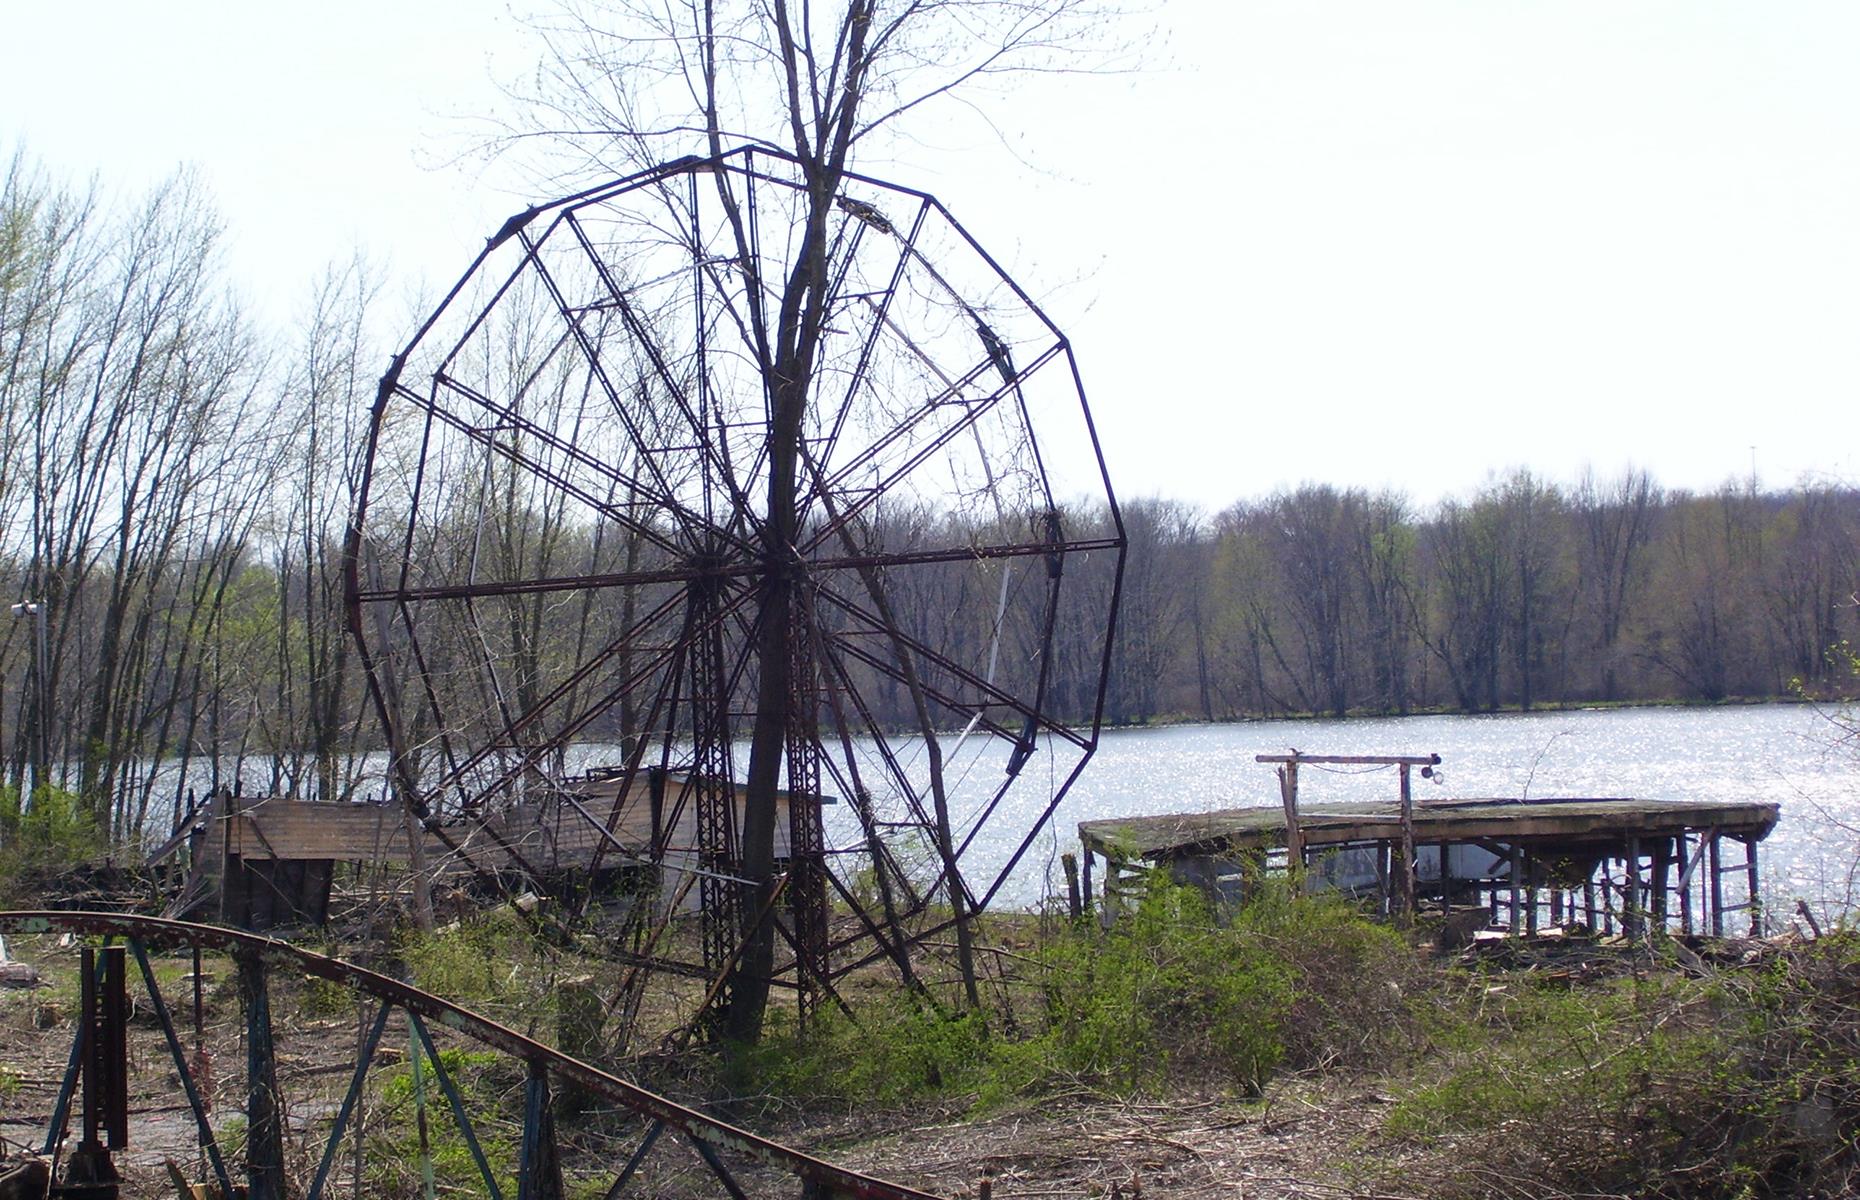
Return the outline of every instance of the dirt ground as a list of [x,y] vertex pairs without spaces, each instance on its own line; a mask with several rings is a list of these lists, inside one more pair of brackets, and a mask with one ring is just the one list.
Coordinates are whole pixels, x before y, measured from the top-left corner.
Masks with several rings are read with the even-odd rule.
[[1270,1088],[1264,1101],[1241,1102],[1230,1098],[1181,1096],[1164,1103],[1132,1103],[1086,1093],[1045,1098],[1036,1106],[975,1120],[931,1121],[885,1132],[873,1127],[820,1131],[812,1149],[846,1165],[946,1196],[974,1196],[986,1176],[995,1198],[1102,1196],[1317,1198],[1386,1195],[1338,1169],[1379,1125],[1388,1100],[1372,1091],[1348,1088],[1326,1094],[1305,1081],[1289,1080]]
[[[746,1121],[755,1131],[841,1165],[947,1197],[976,1197],[985,1183],[996,1199],[1071,1196],[1321,1198],[1386,1195],[1349,1169],[1382,1120],[1389,1099],[1361,1086],[1340,1088],[1297,1078],[1276,1082],[1263,1100],[1201,1095],[1138,1104],[1082,1089],[976,1119],[954,1110],[860,1111],[835,1117],[778,1113]],[[0,989],[0,1149],[38,1149],[69,1057],[78,1009],[77,948],[48,938],[15,940],[14,957],[36,964],[43,980],[37,989]],[[355,1010],[330,1012],[281,986],[273,993],[281,1090],[286,1095],[292,1173],[304,1187],[354,1062],[357,1033]],[[197,1175],[196,1130],[168,1046],[132,967],[130,1146],[116,1156],[130,1196],[173,1196],[165,1162]],[[237,1150],[244,1086],[243,1024],[227,961],[209,956],[203,969],[202,1031],[208,1066],[204,1074],[222,1141]],[[637,1140],[638,1130],[619,1115],[595,1113],[564,1118],[558,1134],[572,1194],[601,1192]],[[640,1194],[707,1194],[718,1190],[690,1149],[666,1138],[638,1179]],[[191,962],[178,954],[154,957],[157,976],[190,1060],[195,1053]],[[376,1072],[405,1062],[405,1034],[393,1025],[378,1052]],[[744,1168],[740,1180],[753,1193],[794,1187],[774,1174]],[[489,1116],[480,1137],[511,1136],[515,1125]],[[353,1194],[353,1177],[339,1167],[332,1195]],[[361,1191],[384,1193],[372,1173]],[[404,1168],[401,1182],[418,1186]]]

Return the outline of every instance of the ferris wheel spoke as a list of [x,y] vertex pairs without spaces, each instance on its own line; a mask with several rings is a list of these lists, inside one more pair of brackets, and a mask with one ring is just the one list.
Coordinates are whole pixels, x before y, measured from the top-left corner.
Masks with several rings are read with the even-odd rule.
[[[857,602],[822,583],[817,590],[831,605],[860,622],[865,632],[892,641],[896,647],[920,662],[932,665],[975,693],[975,698],[964,699],[926,686],[926,691],[950,711],[981,718],[981,727],[999,737],[1020,741],[1025,732],[1010,730],[988,715],[988,710],[1005,708],[1033,723],[1040,730],[1083,747],[1090,746],[1090,741],[1039,708],[1037,704],[1001,689],[970,669],[892,625]],[[897,663],[895,651],[891,656],[847,643],[844,635],[838,635],[847,653],[857,655],[873,669],[897,681],[905,682],[904,673]]]
[[[650,445],[611,379],[597,343],[588,333],[579,315],[572,308],[554,274],[543,262],[535,240],[527,229],[519,233],[531,269],[543,285],[556,309],[582,353],[586,367],[596,381],[636,446],[643,448]],[[674,491],[657,463],[648,454],[643,461],[644,468],[653,476],[657,493],[669,499]]]
[[[921,466],[941,453],[963,432],[971,429],[1004,398],[1015,393],[1012,385],[1005,385],[976,400],[961,402],[964,416],[935,431],[934,435],[919,442],[913,436],[941,404],[927,404],[863,450],[858,456],[829,473],[823,472],[801,502],[809,508],[831,496],[851,496],[851,501],[841,506],[838,518],[832,518],[803,545],[803,553],[811,553],[834,531],[839,521],[859,515],[875,505]],[[887,451],[901,447],[905,450],[903,460],[886,471],[880,479],[863,485],[853,482],[860,471],[879,463]],[[1023,370],[1023,375],[1033,372],[1058,353],[1055,348]],[[987,364],[973,368],[978,376]]]
[[[1048,823],[1086,765],[1089,757],[1080,757],[1075,761],[1066,775],[1052,790],[1049,798],[1034,820],[1028,823],[1025,833],[996,874],[994,879],[977,901],[978,906],[984,907],[992,901],[1006,883]],[[963,844],[965,851],[980,830],[979,824],[970,834]],[[1003,797],[998,795],[985,811],[991,816]]]
[[[534,762],[553,739],[541,738],[526,747],[523,737],[553,709],[616,659],[640,653],[639,647],[646,633],[666,619],[683,604],[683,593],[672,594],[601,648],[543,697],[506,725],[506,740],[488,740],[475,754],[454,763],[429,791],[436,794],[456,789],[478,768],[501,754],[517,752],[521,760],[502,776],[479,790],[478,799],[503,787]],[[562,729],[578,731],[636,687],[641,680],[650,677],[677,649],[676,639],[670,639],[650,652],[617,687],[563,724]]]
[[443,424],[512,464],[521,467],[543,483],[569,495],[604,518],[671,553],[681,552],[682,547],[662,532],[628,514],[627,509],[585,488],[555,465],[522,451],[515,440],[497,439],[496,433],[510,429],[599,475],[640,502],[687,518],[669,498],[660,496],[629,475],[597,462],[589,455],[461,383],[446,376],[438,376],[435,383],[479,405],[498,419],[499,423],[488,427],[471,422],[447,407],[409,394]]
[[[858,297],[874,316],[862,345],[845,394],[842,398],[818,456],[822,462],[830,462],[850,414],[854,411],[857,391],[865,381],[884,331],[897,328],[890,317],[893,302],[903,281],[919,235],[931,210],[928,199],[919,200],[909,233],[903,237],[900,250],[877,303],[866,294]],[[889,220],[868,206],[862,207],[848,203],[842,198],[841,207],[854,218],[888,231],[894,229]]]
[[[520,735],[611,660],[641,653],[638,643],[642,635],[656,623],[668,623],[688,602],[684,594],[672,596],[615,640],[512,724],[512,743],[491,742],[437,783],[434,791],[456,788],[475,769],[500,753],[516,752],[517,760],[477,790],[478,799],[500,792],[540,762],[556,746],[578,734],[628,696],[657,679],[664,690],[663,676],[689,651],[690,631],[663,639],[642,658],[627,664],[632,669],[618,684],[576,712],[547,738],[525,746]],[[740,591],[717,608],[713,620],[719,623],[752,598],[748,591]]]
[[[846,659],[845,648],[832,636],[823,634],[818,641],[820,658],[831,669],[833,685],[838,695],[849,701],[863,729],[863,736],[872,743],[885,778],[882,782],[902,798],[919,831],[934,830],[934,819],[925,807],[917,785],[909,776],[902,758],[894,749],[885,723],[876,716],[866,698],[856,685]],[[849,770],[856,769],[857,757],[848,751]]]
[[[904,456],[903,468],[890,468],[880,489],[895,482],[946,445],[955,435],[985,414],[1008,392],[1006,386],[986,392],[972,399],[960,396],[962,389],[986,374],[988,364],[984,361],[976,364],[943,391],[926,397],[913,411],[867,443],[851,460],[836,466],[822,462],[820,489],[838,492],[861,491],[852,481],[861,471],[885,469],[881,465],[887,452],[901,452]],[[914,437],[921,426],[949,408],[963,408],[965,416],[924,440]]]
[[485,597],[542,595],[558,592],[642,587],[666,584],[687,585],[702,579],[744,579],[764,570],[758,563],[714,564],[694,562],[687,557],[676,566],[651,570],[507,580],[488,580],[480,583],[442,584],[359,591],[356,598],[365,603],[443,600],[466,600]]
[[1116,538],[1098,537],[1065,542],[1057,548],[1050,542],[1004,543],[903,551],[878,551],[863,555],[848,555],[835,558],[817,558],[809,560],[809,570],[818,573],[873,567],[891,568],[1029,557],[1049,557],[1055,554],[1070,555],[1113,550],[1120,544]]
[[[692,452],[698,455],[707,485],[713,479],[721,482],[735,511],[748,503],[726,453],[713,437],[705,411],[704,397],[708,336],[702,302],[704,294],[701,281],[709,271],[694,231],[691,247],[695,278],[693,297],[697,320],[694,335],[697,358],[695,384],[700,402],[694,408],[689,387],[675,379],[665,352],[599,253],[573,209],[563,217],[636,346],[640,348],[683,422],[684,436],[691,439]],[[719,279],[719,293],[728,305],[728,299]]]

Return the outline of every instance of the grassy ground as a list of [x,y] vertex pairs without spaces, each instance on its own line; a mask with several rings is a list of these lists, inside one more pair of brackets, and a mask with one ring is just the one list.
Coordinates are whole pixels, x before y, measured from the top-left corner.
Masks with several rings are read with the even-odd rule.
[[[938,946],[916,964],[926,989],[911,994],[876,967],[845,982],[850,1015],[836,1012],[802,1032],[779,1005],[762,1046],[729,1054],[664,1051],[702,991],[697,981],[675,982],[647,999],[617,1070],[647,1085],[835,1161],[947,1195],[973,1194],[986,1176],[996,1197],[1133,1194],[1184,1196],[1834,1196],[1853,1192],[1860,1147],[1860,939],[1838,932],[1814,942],[1606,945],[1572,940],[1490,946],[1442,960],[1421,936],[1374,924],[1335,900],[1272,896],[1229,921],[1216,921],[1191,892],[1160,890],[1109,929],[1022,916],[985,926],[984,1010],[965,1012]],[[564,982],[611,997],[625,973],[598,942],[536,940],[514,915],[475,914],[434,936],[401,935],[374,950],[377,964],[551,1043],[558,1038]],[[385,1037],[367,1088],[364,1165],[358,1189],[344,1148],[338,1194],[416,1196],[428,1160],[441,1194],[477,1191],[476,1169],[427,1069],[425,1155],[407,1033],[397,1020]],[[273,994],[293,1177],[307,1183],[369,1012],[343,989],[278,975]],[[77,947],[48,937],[15,941],[13,956],[38,963],[51,987],[0,993],[0,1136],[17,1142],[44,1123],[71,1042]],[[193,1168],[193,1135],[159,1031],[141,1008],[132,1028],[132,1194],[169,1195],[162,1160]],[[492,1168],[513,1193],[524,1079],[519,1065],[437,1029],[444,1064],[465,1095]],[[242,1137],[241,1022],[229,964],[208,955],[202,1017],[222,1136],[235,1148]],[[600,1195],[643,1131],[631,1115],[571,1103],[560,1122],[564,1166],[572,1195]],[[697,1155],[667,1138],[639,1181],[645,1194],[714,1194]],[[191,962],[183,955],[156,958],[157,977],[192,1049]]]

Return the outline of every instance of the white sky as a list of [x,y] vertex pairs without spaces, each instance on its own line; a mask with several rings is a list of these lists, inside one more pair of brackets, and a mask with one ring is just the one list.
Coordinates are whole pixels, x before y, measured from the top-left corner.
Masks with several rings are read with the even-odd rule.
[[[1633,462],[1669,486],[1708,488],[1756,467],[1765,485],[1860,476],[1853,445],[1860,353],[1860,4],[1302,0],[1162,3],[1150,67],[1139,75],[1029,83],[988,105],[1025,167],[968,124],[931,127],[869,172],[936,192],[1073,336],[1119,493],[1175,495],[1212,509],[1304,480],[1402,488],[1424,504],[1519,465],[1567,482],[1587,463],[1606,476]],[[239,287],[273,319],[288,319],[323,266],[361,247],[391,265],[391,290],[410,295],[451,282],[504,217],[529,201],[499,168],[446,167],[469,119],[499,102],[491,80],[521,72],[535,50],[499,0],[334,0],[315,6],[171,0],[167,2],[10,5],[0,35],[0,144],[19,143],[56,172],[126,191],[192,162],[219,200]]]

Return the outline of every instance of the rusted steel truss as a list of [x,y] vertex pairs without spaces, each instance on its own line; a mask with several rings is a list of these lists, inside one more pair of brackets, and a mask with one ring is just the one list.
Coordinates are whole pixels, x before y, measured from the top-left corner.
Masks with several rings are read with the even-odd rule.
[[[477,1169],[484,1196],[505,1198],[483,1150],[469,1109],[434,1042],[433,1024],[525,1063],[524,1121],[517,1175],[519,1200],[555,1200],[562,1195],[553,1096],[568,1086],[641,1117],[644,1133],[625,1159],[615,1164],[606,1197],[620,1198],[667,1132],[688,1144],[727,1196],[750,1195],[740,1165],[751,1162],[795,1180],[802,1196],[870,1200],[932,1200],[928,1193],[848,1170],[694,1111],[443,999],[390,977],[264,936],[185,922],[112,913],[0,911],[0,932],[11,934],[71,933],[112,943],[83,953],[83,1015],[43,1144],[43,1156],[56,1164],[65,1149],[73,1102],[78,1106],[80,1142],[64,1156],[63,1181],[99,1185],[111,1196],[117,1176],[110,1154],[131,1144],[127,1090],[128,962],[133,959],[194,1120],[203,1157],[223,1195],[232,1195],[237,1163],[219,1144],[196,1076],[199,1063],[189,1056],[148,957],[150,948],[186,946],[228,952],[236,962],[247,1044],[245,1185],[252,1200],[280,1200],[288,1194],[321,1200],[391,1014],[402,1011]],[[279,1086],[269,1000],[270,981],[282,973],[329,981],[377,1002],[353,1071],[329,1128],[316,1169],[308,1183],[287,1178],[281,1115],[291,1109]]]
[[[398,357],[380,385],[347,555],[349,616],[387,733],[395,788],[431,828],[459,830],[517,809],[601,828],[591,861],[553,862],[547,846],[453,847],[465,864],[539,888],[568,866],[592,882],[605,863],[655,870],[662,924],[679,866],[704,915],[697,945],[649,935],[659,954],[716,977],[712,1003],[730,1004],[725,969],[754,937],[778,937],[773,981],[797,991],[804,1019],[843,973],[879,956],[901,964],[940,911],[977,912],[1000,892],[1096,747],[1123,565],[1124,532],[1069,341],[932,195],[858,175],[845,176],[818,241],[800,235],[812,185],[800,163],[761,147],[666,164],[513,216]],[[775,417],[786,366],[777,343],[803,320],[819,322],[799,426]],[[785,836],[774,872],[749,879],[744,833],[758,818]],[[655,788],[648,832],[619,811],[651,779]],[[749,812],[779,772],[787,819]],[[753,742],[778,763],[752,791],[743,772]],[[779,704],[780,754],[766,750],[770,703]],[[816,279],[805,314],[791,307],[801,278]],[[787,879],[784,904],[768,904],[775,873]],[[774,673],[787,684],[776,702],[759,681]]]

